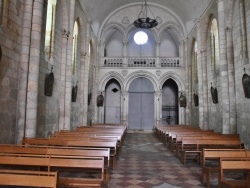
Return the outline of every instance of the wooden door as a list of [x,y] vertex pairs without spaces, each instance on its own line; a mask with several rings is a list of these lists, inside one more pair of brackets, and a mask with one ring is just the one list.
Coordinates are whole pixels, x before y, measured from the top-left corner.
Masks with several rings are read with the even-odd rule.
[[141,129],[145,130],[149,130],[153,128],[154,124],[154,89],[152,84],[148,79],[141,77],[136,79],[131,83],[131,84],[129,88],[129,102],[128,121],[128,125],[129,129],[135,129],[139,130]]

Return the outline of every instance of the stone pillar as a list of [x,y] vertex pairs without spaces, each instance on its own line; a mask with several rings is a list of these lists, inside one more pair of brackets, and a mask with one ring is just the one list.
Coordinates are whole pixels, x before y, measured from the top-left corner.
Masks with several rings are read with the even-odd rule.
[[[81,120],[80,121],[82,126],[83,124],[84,118],[83,113],[84,115],[84,78],[85,74],[84,76],[85,64],[84,66],[85,60],[87,53],[82,50],[81,52],[80,59],[81,57],[80,63],[81,67],[80,65],[81,72],[80,70],[80,85],[79,92],[80,90],[79,94],[80,100],[79,100],[81,104],[80,107]],[[82,38],[81,45],[82,47],[85,44],[83,39],[84,35],[82,35],[81,38]]]
[[[101,39],[98,43],[99,48],[100,60],[100,65],[103,66],[104,66],[104,57],[105,59],[104,55],[104,51],[105,47],[103,39],[102,41]],[[86,48],[86,51],[88,51],[88,48]]]
[[162,107],[162,91],[158,90],[160,91],[155,91],[155,98],[156,96],[155,105],[155,116],[156,122],[154,122],[158,125],[161,124],[162,118],[162,109],[161,111]]
[[25,137],[32,138],[36,137],[37,116],[38,94],[38,89],[39,71],[41,44],[41,36],[43,9],[43,5],[44,1],[42,0],[35,0],[34,3],[33,10],[32,23],[30,52],[28,81],[27,96],[26,117]]
[[207,52],[204,50],[202,50],[201,53],[201,61],[203,69],[202,70],[203,82],[202,87],[203,85],[203,115],[204,113],[203,118],[203,128],[204,130],[208,130],[209,126],[208,128],[208,94],[207,71]]
[[230,116],[230,132],[234,134],[238,133],[237,132],[236,117],[236,105],[235,86],[235,78],[234,65],[233,46],[232,28],[227,28],[226,32],[227,38],[227,51],[228,69],[229,88],[229,98],[230,104],[229,102]]
[[65,124],[65,97],[66,79],[66,71],[67,55],[68,39],[69,35],[69,31],[65,29],[63,29],[62,32],[62,57],[61,64],[60,69],[61,67],[60,74],[60,96],[59,113],[59,130],[63,130],[66,129]]
[[127,52],[127,48],[128,42],[129,41],[125,40],[123,42],[123,67],[127,67],[128,65]]
[[249,62],[248,56],[247,41],[247,37],[246,20],[245,4],[245,0],[240,0],[240,6],[239,4],[240,16],[241,27],[242,41],[242,61],[243,65],[248,64]]
[[[87,125],[88,106],[88,85],[89,69],[89,51],[88,51],[86,56],[85,59],[85,63],[83,64],[85,64],[84,68],[85,66],[84,73],[84,89],[83,87],[84,92],[83,109],[83,125]],[[92,20],[88,20],[87,24],[86,41],[86,50],[90,49],[89,48],[90,40],[90,27],[92,22],[90,21]]]
[[161,67],[160,60],[160,41],[158,40],[154,41],[156,42],[156,67],[159,68]]
[[201,20],[197,19],[197,48],[198,52],[197,56],[198,56],[197,60],[197,64],[198,80],[198,88],[199,106],[199,127],[202,129],[204,129],[203,123],[204,121],[204,108],[203,103],[204,105],[203,94],[203,75],[202,58],[201,47],[202,43],[201,38],[201,28],[200,21]]
[[128,125],[128,118],[127,114],[128,108],[128,91],[124,91],[123,89],[122,94],[121,100],[122,102],[121,106],[122,112],[121,112],[122,114],[122,124]]
[[218,10],[219,36],[219,43],[220,59],[219,57],[220,62],[220,66],[221,86],[221,90],[222,102],[221,100],[222,106],[222,128],[221,132],[224,134],[228,134],[230,133],[229,120],[229,102],[228,77],[228,72],[227,57],[226,50],[227,52],[226,45],[226,39],[225,26],[224,19],[225,21],[224,10],[224,4],[223,0],[217,0],[218,6]]
[[20,64],[18,82],[19,80],[18,89],[18,102],[17,106],[18,110],[17,109],[18,114],[17,121],[17,138],[16,143],[19,144],[21,143],[23,138],[25,134],[25,128],[26,108],[26,101],[27,81],[29,62],[30,51],[31,39],[30,40],[31,32],[31,27],[32,13],[33,1],[25,1],[24,14],[23,29],[24,27],[25,32],[23,32],[22,41],[22,48]]

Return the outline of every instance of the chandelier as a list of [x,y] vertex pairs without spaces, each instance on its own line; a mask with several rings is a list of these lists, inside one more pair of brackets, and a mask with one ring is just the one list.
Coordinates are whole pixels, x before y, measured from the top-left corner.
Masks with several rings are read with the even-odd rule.
[[139,28],[147,29],[155,27],[159,24],[158,23],[156,19],[152,19],[147,16],[148,9],[150,11],[152,15],[153,15],[153,14],[146,2],[146,0],[145,1],[144,5],[142,5],[142,8],[138,16],[138,19],[134,21],[134,26],[138,27]]

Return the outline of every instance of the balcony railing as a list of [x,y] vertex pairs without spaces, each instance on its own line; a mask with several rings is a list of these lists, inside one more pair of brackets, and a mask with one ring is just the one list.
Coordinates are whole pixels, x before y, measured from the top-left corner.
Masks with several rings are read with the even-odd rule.
[[126,59],[120,58],[113,58],[105,57],[104,60],[104,67],[178,67],[182,67],[181,64],[181,58],[177,57],[178,58],[159,58],[159,61],[158,66],[157,65],[157,58],[126,58],[127,62],[125,64],[124,61]]

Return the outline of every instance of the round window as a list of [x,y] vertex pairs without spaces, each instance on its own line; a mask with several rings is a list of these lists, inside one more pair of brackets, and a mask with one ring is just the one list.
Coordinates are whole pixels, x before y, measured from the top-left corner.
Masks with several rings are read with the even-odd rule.
[[134,40],[136,44],[141,45],[145,44],[148,40],[148,36],[145,32],[141,31],[137,31],[139,32],[136,32],[134,36]]

